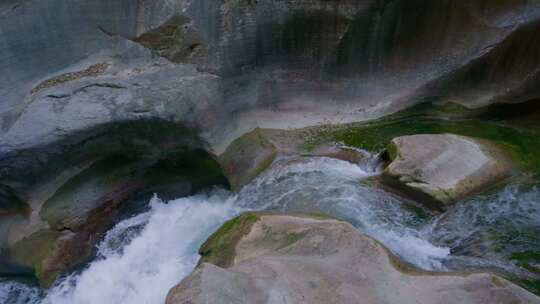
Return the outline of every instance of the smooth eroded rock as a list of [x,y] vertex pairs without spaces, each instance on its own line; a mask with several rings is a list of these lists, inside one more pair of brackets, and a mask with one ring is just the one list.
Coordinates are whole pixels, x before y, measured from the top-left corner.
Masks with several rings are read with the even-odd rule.
[[[249,213],[227,222],[203,247],[201,263],[194,272],[170,291],[166,300],[166,304],[204,303],[406,303],[540,303],[540,298],[501,278],[487,273],[452,274],[446,273],[430,273],[415,270],[401,263],[388,250],[375,240],[360,233],[349,224],[334,219],[296,215],[280,215]],[[219,260],[207,254],[217,249],[214,255],[225,252]]]
[[235,140],[219,158],[219,160],[232,187],[237,190],[246,184],[267,168],[274,160],[277,155],[278,151],[274,145],[267,137],[261,129],[256,129]]
[[487,141],[450,134],[433,135],[427,134],[398,137],[392,140],[388,150],[392,161],[384,171],[384,180],[390,185],[427,203],[431,203],[433,207],[442,209],[458,200],[499,182],[510,174],[513,168],[510,158],[499,146]]
[[0,275],[35,275],[43,287],[51,286],[57,278],[82,265],[91,259],[102,236],[115,222],[124,210],[133,210],[139,199],[147,202],[151,193],[157,193],[164,198],[190,195],[206,186],[226,183],[218,165],[210,155],[201,150],[172,152],[157,159],[113,156],[96,161],[66,181],[41,205],[37,205],[27,218],[0,216],[0,235]]

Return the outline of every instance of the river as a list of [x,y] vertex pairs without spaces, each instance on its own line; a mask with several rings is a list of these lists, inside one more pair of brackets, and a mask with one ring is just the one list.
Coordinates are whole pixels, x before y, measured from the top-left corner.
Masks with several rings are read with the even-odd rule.
[[377,239],[404,260],[425,270],[452,271],[488,269],[513,278],[536,280],[538,275],[519,265],[514,258],[520,254],[540,251],[540,190],[534,185],[510,185],[459,203],[444,214],[434,214],[420,206],[415,205],[381,189],[373,181],[373,177],[380,174],[380,166],[375,156],[358,165],[336,159],[321,157],[290,157],[276,160],[270,168],[236,194],[223,189],[211,189],[195,195],[164,202],[156,195],[152,198],[146,211],[117,223],[99,243],[97,256],[83,269],[61,279],[50,290],[43,290],[27,282],[3,279],[0,283],[0,303],[12,304],[27,303],[54,304],[163,303],[168,290],[194,269],[199,258],[198,249],[208,236],[227,220],[243,212],[251,210],[271,210],[283,212],[322,212],[347,221],[363,232]]

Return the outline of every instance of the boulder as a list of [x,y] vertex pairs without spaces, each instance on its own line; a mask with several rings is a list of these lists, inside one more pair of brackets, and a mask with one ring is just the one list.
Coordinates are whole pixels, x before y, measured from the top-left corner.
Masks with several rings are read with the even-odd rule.
[[234,190],[238,190],[243,186],[253,179],[268,167],[273,162],[279,152],[274,145],[269,139],[264,131],[260,129],[255,129],[237,139],[227,148],[225,152],[220,155],[219,160],[230,183]]
[[497,276],[487,273],[433,273],[416,270],[402,263],[377,241],[359,232],[349,224],[335,219],[297,215],[257,214],[245,214],[223,225],[201,248],[202,259],[196,270],[179,284],[170,290],[166,300],[166,304],[226,303],[427,303],[540,303],[540,298]]
[[510,174],[513,169],[512,161],[507,153],[500,147],[493,143],[488,141],[450,134],[441,134],[435,135],[425,134],[399,137],[392,140],[388,148],[391,163],[384,170],[383,179],[386,183],[397,190],[409,195],[437,209],[442,209],[469,195],[480,191],[499,182]]
[[225,174],[234,190],[238,190],[251,181],[271,165],[278,156],[284,156],[299,155],[315,157],[328,157],[347,161],[351,163],[358,164],[373,162],[377,161],[376,157],[371,156],[368,152],[360,149],[339,145],[332,141],[326,140],[317,143],[311,147],[310,142],[314,133],[319,132],[320,127],[313,127],[294,130],[265,129],[257,128],[241,136],[232,142],[222,154],[217,158],[223,168]]
[[[92,163],[113,155],[125,155],[154,160],[161,158],[161,153],[182,148],[203,150],[222,155],[220,161],[234,189],[238,189],[267,167],[284,148],[275,140],[261,137],[259,129],[224,150],[239,135],[258,127],[286,129],[328,123],[343,123],[375,118],[432,97],[460,102],[468,106],[479,106],[499,102],[519,102],[539,98],[540,45],[535,38],[540,27],[540,8],[535,1],[491,0],[457,1],[339,1],[317,0],[304,1],[126,0],[74,0],[69,4],[62,0],[5,0],[0,5],[0,162],[0,184],[10,188],[9,201],[0,201],[0,241],[10,246],[25,239],[32,245],[43,238],[47,248],[80,248],[76,245],[49,245],[47,240],[62,240],[62,244],[74,244],[70,240],[94,240],[114,216],[107,216],[99,229],[89,228],[87,218],[113,196],[114,203],[141,186],[125,175],[112,184],[98,185],[102,190],[89,195],[90,184],[73,180]],[[361,156],[349,151],[325,151],[325,155],[359,161]],[[62,257],[76,254],[63,249]],[[68,187],[82,191],[75,195]],[[18,233],[14,241],[11,231]]]
[[146,186],[145,181],[136,172],[137,166],[135,161],[116,157],[98,161],[70,179],[64,184],[46,201],[41,206],[37,206],[30,216],[31,220],[23,224],[10,233],[10,238],[15,240],[12,244],[8,243],[5,251],[0,256],[0,273],[25,274],[33,274],[38,278],[42,286],[47,287],[51,285],[57,277],[85,262],[90,258],[101,235],[113,224],[122,204],[139,192]]

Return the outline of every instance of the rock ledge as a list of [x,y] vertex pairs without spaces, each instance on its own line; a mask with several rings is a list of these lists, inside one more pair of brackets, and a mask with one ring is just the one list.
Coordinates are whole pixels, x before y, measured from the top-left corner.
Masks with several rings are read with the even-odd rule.
[[418,271],[402,264],[384,247],[375,240],[360,233],[349,224],[333,219],[295,215],[257,214],[250,213],[227,223],[203,246],[206,251],[212,249],[213,244],[222,245],[224,240],[235,240],[230,244],[235,252],[222,267],[211,264],[214,260],[204,259],[195,271],[169,292],[166,304],[195,303],[392,303],[540,303],[540,298],[499,277],[486,273],[454,274],[431,273]]

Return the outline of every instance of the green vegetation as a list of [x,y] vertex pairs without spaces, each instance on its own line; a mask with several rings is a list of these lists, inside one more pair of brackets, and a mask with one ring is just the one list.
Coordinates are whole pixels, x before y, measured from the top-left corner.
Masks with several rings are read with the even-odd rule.
[[390,160],[392,160],[396,159],[399,155],[398,149],[393,143],[389,143],[387,146],[387,149]]
[[535,279],[537,280],[532,279],[534,280],[522,280],[515,282],[520,285],[524,288],[536,294],[536,295],[540,295],[540,279]]
[[252,225],[260,219],[256,214],[250,213],[245,213],[227,222],[212,235],[209,238],[201,247],[199,251],[202,257],[200,263],[204,262],[213,264],[224,268],[229,267],[233,264],[236,253],[235,248],[237,244],[243,236],[247,235],[251,230]]
[[234,140],[219,157],[220,162],[233,190],[238,190],[265,170],[272,164],[277,155],[277,152],[274,146],[263,133],[262,129],[256,129]]
[[[540,148],[540,126],[534,125],[527,126],[516,124],[511,120],[507,120],[498,112],[496,117],[490,118],[488,110],[468,110],[459,105],[449,104],[442,106],[437,106],[430,104],[421,104],[416,106],[372,122],[351,124],[341,127],[337,127],[330,131],[319,133],[317,138],[308,143],[307,147],[314,147],[318,144],[325,141],[339,141],[348,145],[374,151],[380,151],[386,148],[393,138],[406,135],[421,134],[435,134],[450,133],[490,140],[504,147],[526,169],[536,175],[540,175],[540,154],[536,153]],[[390,150],[390,156],[395,157],[394,153]],[[512,105],[516,108],[521,105]]]
[[513,253],[510,257],[510,259],[515,261],[519,266],[533,273],[540,274],[540,252],[534,251],[525,251]]

